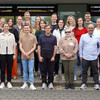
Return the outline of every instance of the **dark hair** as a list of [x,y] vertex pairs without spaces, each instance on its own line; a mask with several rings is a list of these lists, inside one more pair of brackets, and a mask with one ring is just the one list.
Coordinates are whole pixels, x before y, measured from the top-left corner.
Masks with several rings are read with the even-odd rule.
[[[7,23],[10,21],[8,20],[12,20],[12,26],[10,27],[14,28],[13,25],[14,25],[14,21],[13,18],[9,18],[7,19]],[[8,25],[9,25],[10,24],[8,24]]]
[[90,14],[91,16],[91,13],[89,12],[84,13],[86,14]]
[[39,28],[37,32],[40,34],[42,30],[41,31],[41,26],[40,25],[41,21],[42,21],[46,24],[46,21],[43,20],[42,19],[39,23]]
[[[62,20],[64,24],[63,26],[63,30],[64,29],[65,23],[64,23],[64,19],[60,19],[59,18],[58,23],[59,23],[60,20]],[[57,24],[56,30],[57,29],[59,29],[59,25]]]
[[56,15],[57,17],[57,15],[58,14],[54,13],[50,16]]
[[[74,33],[76,33],[77,30],[79,26],[78,23],[78,19],[82,18],[81,19],[83,20],[83,18],[82,17],[79,17],[76,22],[75,31]],[[84,20],[82,25],[84,28]]]

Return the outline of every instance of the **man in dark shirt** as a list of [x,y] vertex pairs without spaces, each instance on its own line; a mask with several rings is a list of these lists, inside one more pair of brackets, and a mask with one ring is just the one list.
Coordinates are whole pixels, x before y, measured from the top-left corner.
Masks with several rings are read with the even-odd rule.
[[56,37],[51,34],[51,32],[52,26],[50,25],[46,25],[45,28],[45,34],[44,34],[41,36],[40,36],[38,44],[38,48],[39,60],[41,64],[42,79],[42,89],[46,89],[47,85],[47,80],[46,79],[48,73],[48,88],[51,89],[53,88],[53,73],[54,65],[55,57],[57,49],[57,41]]
[[53,34],[54,29],[56,29],[57,25],[57,14],[55,13],[53,13],[51,17],[52,25],[51,23],[52,28],[51,33]]

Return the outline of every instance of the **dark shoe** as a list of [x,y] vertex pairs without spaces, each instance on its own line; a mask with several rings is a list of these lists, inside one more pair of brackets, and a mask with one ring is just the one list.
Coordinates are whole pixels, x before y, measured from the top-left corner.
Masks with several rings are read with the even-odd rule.
[[83,76],[81,75],[80,73],[79,77]]
[[75,88],[74,84],[70,84],[70,88],[72,89],[76,89]]
[[68,83],[67,85],[66,83],[65,89],[69,89],[70,88]]

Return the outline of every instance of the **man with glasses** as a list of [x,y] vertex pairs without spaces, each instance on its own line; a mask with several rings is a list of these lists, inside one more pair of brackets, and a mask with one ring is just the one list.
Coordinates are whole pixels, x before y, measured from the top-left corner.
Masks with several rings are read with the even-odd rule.
[[82,62],[83,71],[82,74],[82,84],[80,88],[81,89],[85,89],[86,87],[87,77],[87,73],[89,66],[91,66],[93,73],[93,79],[95,83],[94,88],[94,89],[99,90],[99,85],[98,74],[97,61],[98,53],[97,46],[98,42],[100,45],[100,37],[97,37],[93,34],[94,30],[94,26],[93,24],[89,24],[88,27],[88,33],[81,36],[80,42],[79,45],[79,49],[80,59]]

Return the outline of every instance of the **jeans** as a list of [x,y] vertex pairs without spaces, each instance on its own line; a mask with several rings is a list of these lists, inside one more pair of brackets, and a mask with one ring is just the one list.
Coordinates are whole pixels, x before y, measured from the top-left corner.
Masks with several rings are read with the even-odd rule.
[[[77,52],[77,58],[75,64],[75,68],[74,75],[76,76],[77,69],[77,65],[78,61],[79,52]],[[83,71],[82,66],[82,61],[80,61],[80,65],[81,73],[82,75],[82,69]]]
[[24,79],[24,83],[27,83],[28,79],[28,71],[29,73],[29,78],[30,84],[33,84],[34,82],[33,70],[34,66],[34,59],[28,59],[30,60],[24,59],[22,59],[23,71]]

